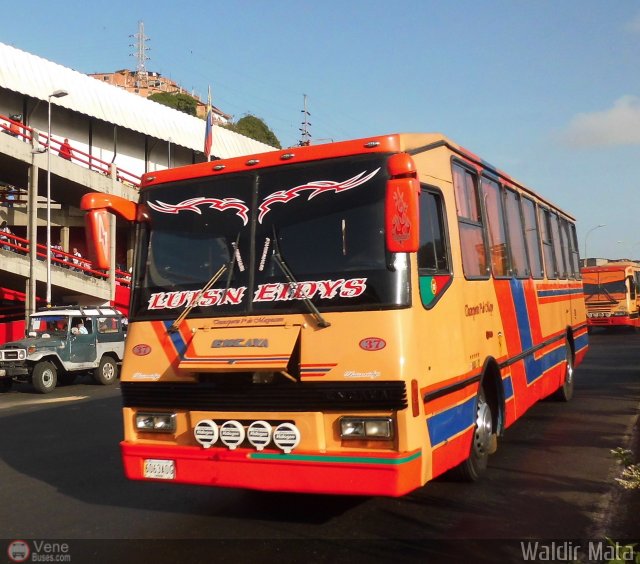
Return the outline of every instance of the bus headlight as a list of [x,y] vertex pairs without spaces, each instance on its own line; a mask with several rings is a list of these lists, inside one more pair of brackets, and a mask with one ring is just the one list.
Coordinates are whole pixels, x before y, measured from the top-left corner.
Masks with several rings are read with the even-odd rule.
[[175,413],[137,413],[136,415],[135,422],[136,430],[142,432],[172,433],[176,430]]
[[391,418],[383,417],[343,417],[340,419],[341,439],[375,439],[388,440],[393,437],[393,424]]

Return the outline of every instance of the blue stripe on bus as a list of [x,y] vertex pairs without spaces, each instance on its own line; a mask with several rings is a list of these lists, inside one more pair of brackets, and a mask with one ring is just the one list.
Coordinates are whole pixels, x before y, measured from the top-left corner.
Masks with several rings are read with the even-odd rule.
[[[524,291],[523,281],[515,279],[511,281],[511,286],[520,337],[521,350],[526,351],[532,349],[534,345]],[[540,358],[536,359],[533,353],[528,355],[524,359],[526,381],[530,384],[542,376],[548,370],[564,360],[565,360],[565,350],[564,346],[559,346],[553,350],[543,354]],[[576,293],[572,291],[566,290],[551,290],[549,294],[558,295],[569,292]],[[543,291],[538,294],[542,295]]]
[[564,344],[562,342],[562,345],[553,350],[548,352],[538,359],[534,358],[533,354],[529,355],[524,359],[525,367],[525,375],[528,383],[530,384],[542,376],[546,371],[564,361],[566,357]]
[[502,380],[503,385],[504,397],[505,401],[506,401],[510,399],[514,396],[513,384],[511,376],[508,376]]
[[178,355],[182,356],[186,350],[187,346],[179,331],[172,332],[168,331],[169,327],[172,325],[173,321],[163,321],[163,325],[164,324],[178,354]]
[[520,338],[521,350],[527,350],[533,347],[533,341],[529,318],[524,291],[524,286],[521,280],[512,279],[510,284],[513,298]]
[[574,295],[578,295],[582,296],[583,292],[582,288],[565,288],[562,289],[539,290],[537,295],[541,298],[546,297],[563,296]]
[[444,442],[474,425],[475,421],[475,416],[476,396],[474,395],[461,404],[449,408],[427,419],[427,425],[432,448],[439,444]]

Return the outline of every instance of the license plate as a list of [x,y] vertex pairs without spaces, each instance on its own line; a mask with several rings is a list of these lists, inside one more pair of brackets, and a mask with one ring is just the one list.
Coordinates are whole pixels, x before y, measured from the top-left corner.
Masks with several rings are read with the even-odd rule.
[[144,478],[171,480],[175,478],[175,464],[173,460],[144,459]]
[[4,369],[0,369],[0,377],[2,377],[6,376],[6,370]]

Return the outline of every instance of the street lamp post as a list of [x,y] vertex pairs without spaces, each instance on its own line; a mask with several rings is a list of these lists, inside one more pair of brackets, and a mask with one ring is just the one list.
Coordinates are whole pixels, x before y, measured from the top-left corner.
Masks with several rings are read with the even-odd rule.
[[606,226],[606,224],[599,224],[589,229],[585,235],[584,250],[584,266],[586,266],[586,262],[588,257],[587,254],[587,243],[588,237],[591,232],[595,230]]
[[47,307],[51,307],[51,174],[50,172],[51,166],[51,97],[59,98],[68,95],[68,92],[64,90],[56,90],[48,96],[48,122],[47,145],[47,191],[46,214],[46,299]]

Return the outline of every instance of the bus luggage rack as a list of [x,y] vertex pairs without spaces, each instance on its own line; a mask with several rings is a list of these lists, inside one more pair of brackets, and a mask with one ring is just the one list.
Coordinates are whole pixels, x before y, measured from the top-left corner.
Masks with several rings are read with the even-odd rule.
[[280,384],[274,385],[242,385],[235,387],[223,386],[207,382],[192,383],[128,382],[120,382],[124,407],[139,408],[167,408],[197,411],[280,411],[300,412],[311,411],[369,410],[373,411],[386,410],[395,411],[408,407],[405,383],[400,381],[383,381],[381,382],[324,382]]

